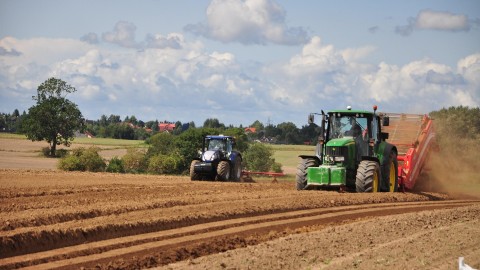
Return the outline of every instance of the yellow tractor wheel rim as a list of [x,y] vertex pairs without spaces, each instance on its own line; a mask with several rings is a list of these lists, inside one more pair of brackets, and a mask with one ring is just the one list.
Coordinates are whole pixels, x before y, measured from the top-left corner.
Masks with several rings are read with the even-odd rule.
[[379,183],[379,179],[377,171],[375,169],[373,176],[373,188],[372,192],[377,192],[378,190]]
[[390,184],[389,189],[390,192],[394,192],[395,188],[395,176],[396,178],[395,171],[395,165],[393,161],[392,161],[390,165],[389,183]]

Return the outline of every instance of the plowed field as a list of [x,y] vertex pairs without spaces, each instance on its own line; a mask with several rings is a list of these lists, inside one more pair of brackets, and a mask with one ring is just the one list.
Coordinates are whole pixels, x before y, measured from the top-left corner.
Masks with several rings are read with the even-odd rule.
[[186,177],[97,173],[68,173],[50,170],[22,170],[0,169],[0,269],[27,267],[34,269],[75,269],[95,267],[101,269],[134,269],[156,267],[171,269],[308,269],[316,268],[343,269],[422,269],[455,269],[459,257],[464,257],[468,265],[480,268],[480,202],[473,200],[460,200],[438,193],[355,194],[321,191],[296,191],[292,181],[262,181],[250,183],[192,182]]
[[[480,270],[480,203],[477,188],[468,188],[470,196],[428,192],[381,194],[360,194],[319,191],[296,191],[293,181],[286,179],[273,184],[268,180],[247,183],[193,182],[187,177],[93,173],[75,173],[56,170],[57,159],[40,158],[39,151],[46,143],[12,139],[0,139],[0,269],[28,268],[33,269],[132,269],[150,268],[171,269],[458,269],[458,258],[463,256],[468,265]],[[125,149],[103,145],[101,155],[107,158],[124,154]],[[468,187],[478,187],[478,175],[472,174]],[[445,190],[452,190],[456,179],[444,177],[449,186]],[[290,174],[295,172],[295,166],[285,166],[285,171]]]

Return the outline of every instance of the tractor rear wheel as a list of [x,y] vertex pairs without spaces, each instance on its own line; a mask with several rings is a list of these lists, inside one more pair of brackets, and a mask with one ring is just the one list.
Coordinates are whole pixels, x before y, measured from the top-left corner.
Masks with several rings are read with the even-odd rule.
[[238,157],[235,159],[233,171],[233,175],[232,180],[236,182],[240,181],[241,180],[242,166],[242,161],[240,157]]
[[310,167],[317,167],[319,166],[319,162],[317,159],[313,158],[302,158],[297,167],[296,180],[296,186],[297,190],[302,190],[306,188],[307,184],[307,169]]
[[230,177],[230,166],[228,162],[226,161],[220,161],[218,165],[217,170],[216,180],[219,181],[228,181]]
[[378,163],[374,161],[365,160],[361,161],[357,170],[356,179],[356,192],[379,192],[379,182],[381,178],[380,167]]
[[397,155],[393,150],[390,154],[389,161],[385,170],[386,176],[387,176],[386,183],[388,187],[388,192],[396,192],[398,189],[398,164]]
[[191,162],[190,169],[190,177],[192,181],[199,180],[201,180],[201,175],[195,172],[194,170],[195,164],[200,163],[200,161],[198,160],[194,160]]

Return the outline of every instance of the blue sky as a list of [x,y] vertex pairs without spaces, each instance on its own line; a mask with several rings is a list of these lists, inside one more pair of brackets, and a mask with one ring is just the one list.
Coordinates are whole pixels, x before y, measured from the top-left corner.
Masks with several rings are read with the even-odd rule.
[[99,119],[101,115],[117,114],[123,117],[133,115],[142,120],[194,121],[200,126],[206,118],[218,118],[222,123],[247,126],[256,120],[273,123],[292,122],[299,127],[306,124],[307,113],[353,106],[360,109],[369,109],[376,103],[381,111],[392,112],[425,113],[445,107],[460,105],[478,107],[480,103],[480,2],[475,0],[465,1],[328,1],[246,0],[144,0],[140,1],[0,0],[0,112],[23,111],[34,105],[32,98],[41,83],[52,76],[64,80],[78,90],[67,97],[78,105],[84,116],[89,119]]

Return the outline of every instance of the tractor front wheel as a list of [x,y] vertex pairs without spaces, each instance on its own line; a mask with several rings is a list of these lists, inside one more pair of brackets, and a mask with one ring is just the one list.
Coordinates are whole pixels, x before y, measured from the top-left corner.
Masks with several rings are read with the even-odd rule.
[[317,167],[319,166],[319,162],[317,159],[313,158],[302,158],[297,167],[296,180],[296,186],[297,190],[302,190],[306,188],[307,184],[307,169],[310,167]]
[[226,161],[220,161],[217,168],[217,173],[216,180],[219,181],[228,181],[230,177],[230,166],[228,162]]
[[381,178],[380,167],[378,163],[374,161],[365,160],[361,161],[357,170],[356,179],[356,192],[379,192],[379,182]]
[[194,167],[196,166],[194,165],[201,162],[198,160],[194,160],[191,162],[190,171],[190,177],[192,181],[199,180],[201,180],[201,175],[195,172]]

